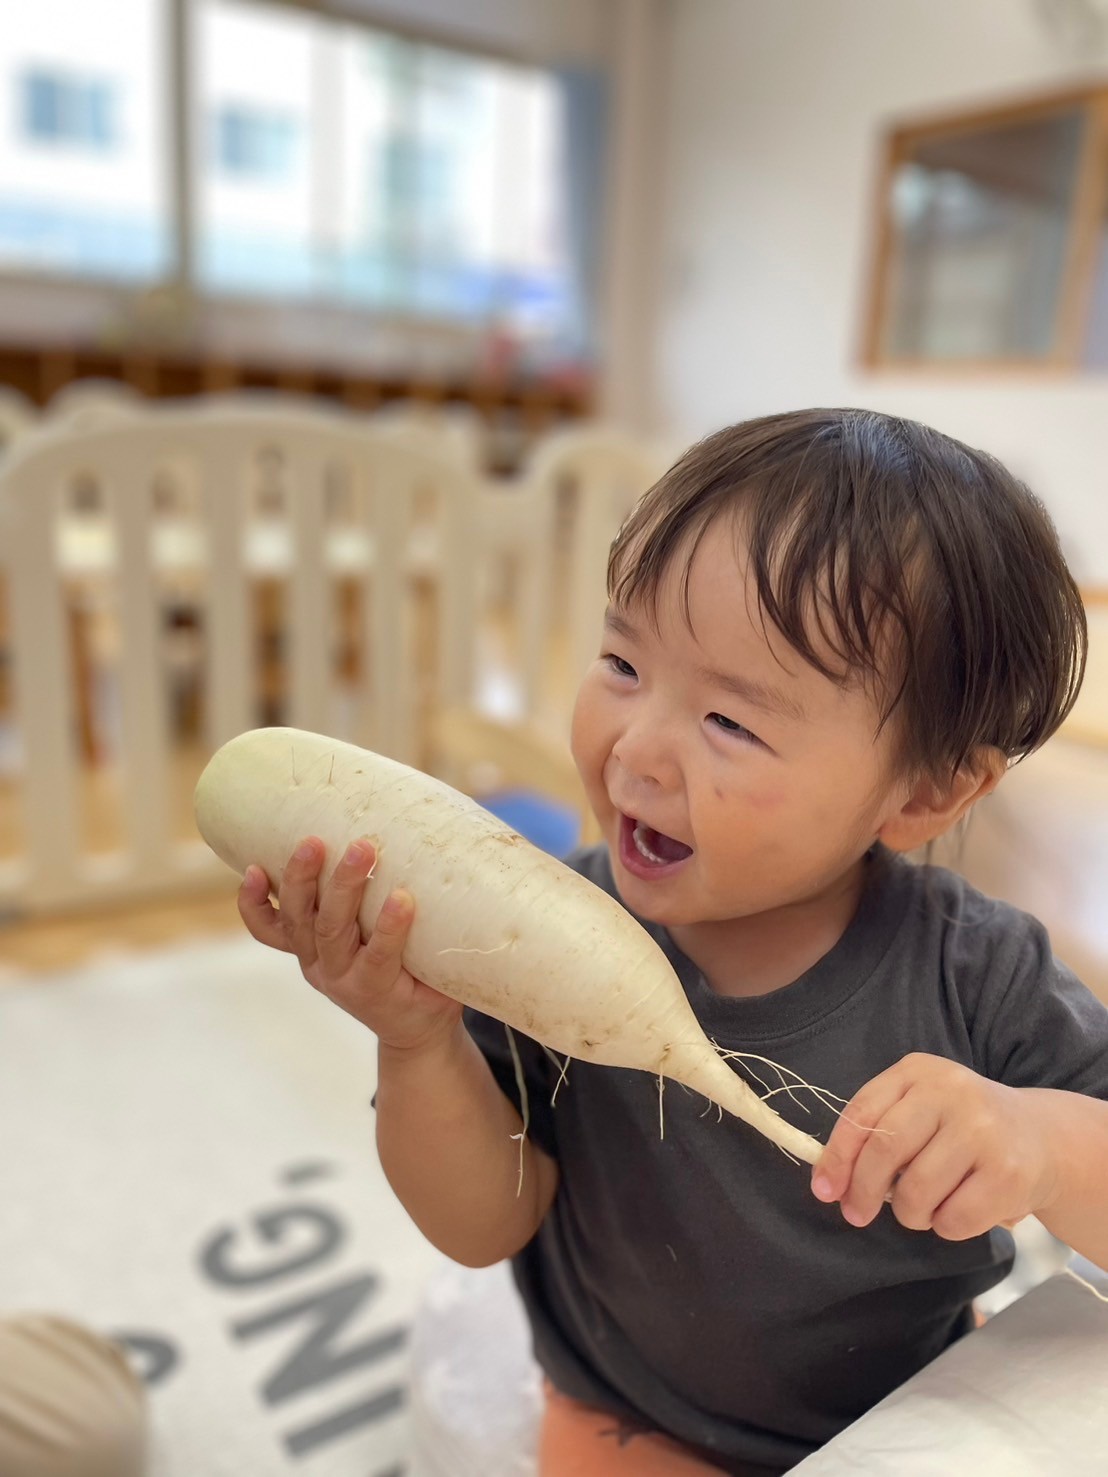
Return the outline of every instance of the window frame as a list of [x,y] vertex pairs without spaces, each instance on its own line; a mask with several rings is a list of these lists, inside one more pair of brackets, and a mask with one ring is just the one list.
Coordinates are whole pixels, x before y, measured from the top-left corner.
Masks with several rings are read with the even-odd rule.
[[[1092,84],[970,109],[961,109],[889,124],[880,151],[869,235],[871,241],[859,355],[861,368],[933,375],[1015,374],[1048,377],[1102,372],[1082,364],[1097,263],[1098,237],[1108,214],[1108,84]],[[1068,236],[1050,351],[1042,355],[941,358],[889,353],[883,345],[890,306],[892,274],[899,238],[892,212],[892,190],[897,171],[922,142],[983,128],[1024,122],[1076,109],[1084,114],[1081,143],[1068,220]]]

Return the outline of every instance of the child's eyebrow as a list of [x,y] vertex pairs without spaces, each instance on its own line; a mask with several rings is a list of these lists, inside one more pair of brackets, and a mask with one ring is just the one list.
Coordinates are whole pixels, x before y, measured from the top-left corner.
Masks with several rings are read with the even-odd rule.
[[806,723],[808,716],[803,706],[795,698],[775,687],[756,679],[742,677],[699,666],[696,670],[697,676],[709,684],[730,692],[754,706],[771,713],[779,714]]
[[[774,686],[759,679],[738,676],[708,667],[697,667],[696,676],[710,685],[729,692],[763,711],[786,716],[800,722],[808,721],[806,710],[796,698]],[[605,615],[605,627],[626,640],[633,641],[638,639],[634,626],[616,611],[609,609]]]

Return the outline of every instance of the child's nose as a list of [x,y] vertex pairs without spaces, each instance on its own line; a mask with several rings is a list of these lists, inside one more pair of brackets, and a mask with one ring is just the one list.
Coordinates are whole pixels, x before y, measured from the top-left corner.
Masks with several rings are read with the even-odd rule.
[[669,745],[665,743],[663,734],[655,728],[652,733],[645,725],[638,725],[624,733],[613,747],[613,755],[631,779],[639,783],[667,787],[673,785],[676,767]]

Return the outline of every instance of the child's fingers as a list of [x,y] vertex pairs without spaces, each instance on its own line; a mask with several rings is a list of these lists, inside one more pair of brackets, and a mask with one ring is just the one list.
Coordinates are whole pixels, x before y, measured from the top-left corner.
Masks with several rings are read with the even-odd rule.
[[282,920],[294,950],[303,964],[309,964],[315,959],[315,919],[318,881],[324,850],[322,842],[317,837],[309,836],[301,840],[283,870],[278,891],[278,903]]
[[280,916],[269,900],[270,883],[268,878],[261,868],[251,865],[247,869],[237,895],[237,903],[239,914],[251,935],[263,944],[291,953],[291,944]]
[[964,1241],[983,1234],[999,1224],[1011,1227],[1023,1217],[1013,1209],[1013,1218],[1003,1220],[997,1207],[1005,1188],[983,1167],[978,1166],[970,1169],[943,1202],[935,1209],[931,1224],[935,1233],[944,1239],[954,1241]]
[[900,1151],[884,1118],[902,1099],[910,1083],[898,1064],[866,1083],[843,1110],[813,1172],[812,1188],[818,1199],[830,1202],[842,1199],[850,1186],[857,1161],[868,1147],[875,1146],[877,1160],[889,1162],[889,1182],[899,1165],[897,1161]]
[[362,962],[369,971],[382,982],[390,984],[396,979],[403,967],[402,956],[414,916],[414,906],[410,896],[405,890],[397,890],[388,897],[380,911],[372,933],[362,950]]
[[939,1214],[944,1202],[957,1191],[974,1167],[974,1151],[958,1133],[947,1131],[937,1133],[914,1157],[899,1178],[892,1199],[893,1211],[898,1221],[908,1229],[918,1230],[939,1229]]
[[367,878],[375,862],[375,849],[367,839],[351,842],[320,897],[314,921],[315,941],[319,959],[328,975],[337,976],[346,972],[362,943],[358,917]]
[[895,1197],[894,1187],[940,1131],[940,1112],[937,1103],[904,1098],[882,1118],[878,1127],[861,1148],[854,1163],[849,1185],[840,1197],[843,1217],[854,1226],[866,1226],[877,1216],[884,1202]]

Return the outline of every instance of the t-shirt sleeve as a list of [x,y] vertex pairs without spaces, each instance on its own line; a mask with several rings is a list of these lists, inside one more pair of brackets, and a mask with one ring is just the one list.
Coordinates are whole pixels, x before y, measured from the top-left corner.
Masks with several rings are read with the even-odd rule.
[[[554,1119],[554,1102],[562,1068],[561,1061],[532,1038],[517,1030],[510,1033],[501,1021],[467,1008],[464,1014],[465,1025],[488,1062],[501,1089],[524,1117],[518,1075],[522,1075],[526,1095],[528,1134],[535,1143],[552,1157],[558,1158]],[[582,848],[576,850],[564,859],[564,864],[592,880],[603,861],[603,847]],[[510,1043],[514,1043],[519,1065],[518,1072]]]
[[[560,1065],[533,1039],[516,1030],[510,1032],[519,1060],[524,1087],[521,1091],[509,1038],[509,1029],[501,1022],[467,1007],[462,1014],[465,1027],[487,1061],[500,1088],[525,1119],[528,1137],[553,1158],[557,1158],[552,1106],[561,1071]],[[370,1099],[370,1107],[376,1109],[376,1090]]]
[[[552,1101],[561,1069],[541,1045],[520,1031],[508,1028],[496,1019],[466,1007],[464,1018],[465,1026],[487,1061],[499,1086],[526,1122],[528,1137],[551,1157],[557,1158]],[[518,1056],[519,1073],[512,1052],[512,1043]],[[522,1075],[522,1091],[518,1077]]]
[[978,1068],[991,1078],[1014,1087],[1042,1087],[1077,1092],[1108,1100],[1108,1008],[1054,955],[1046,928],[1027,914],[1005,907],[1000,916],[1001,930],[991,929],[990,956],[971,1025],[971,1039]]

